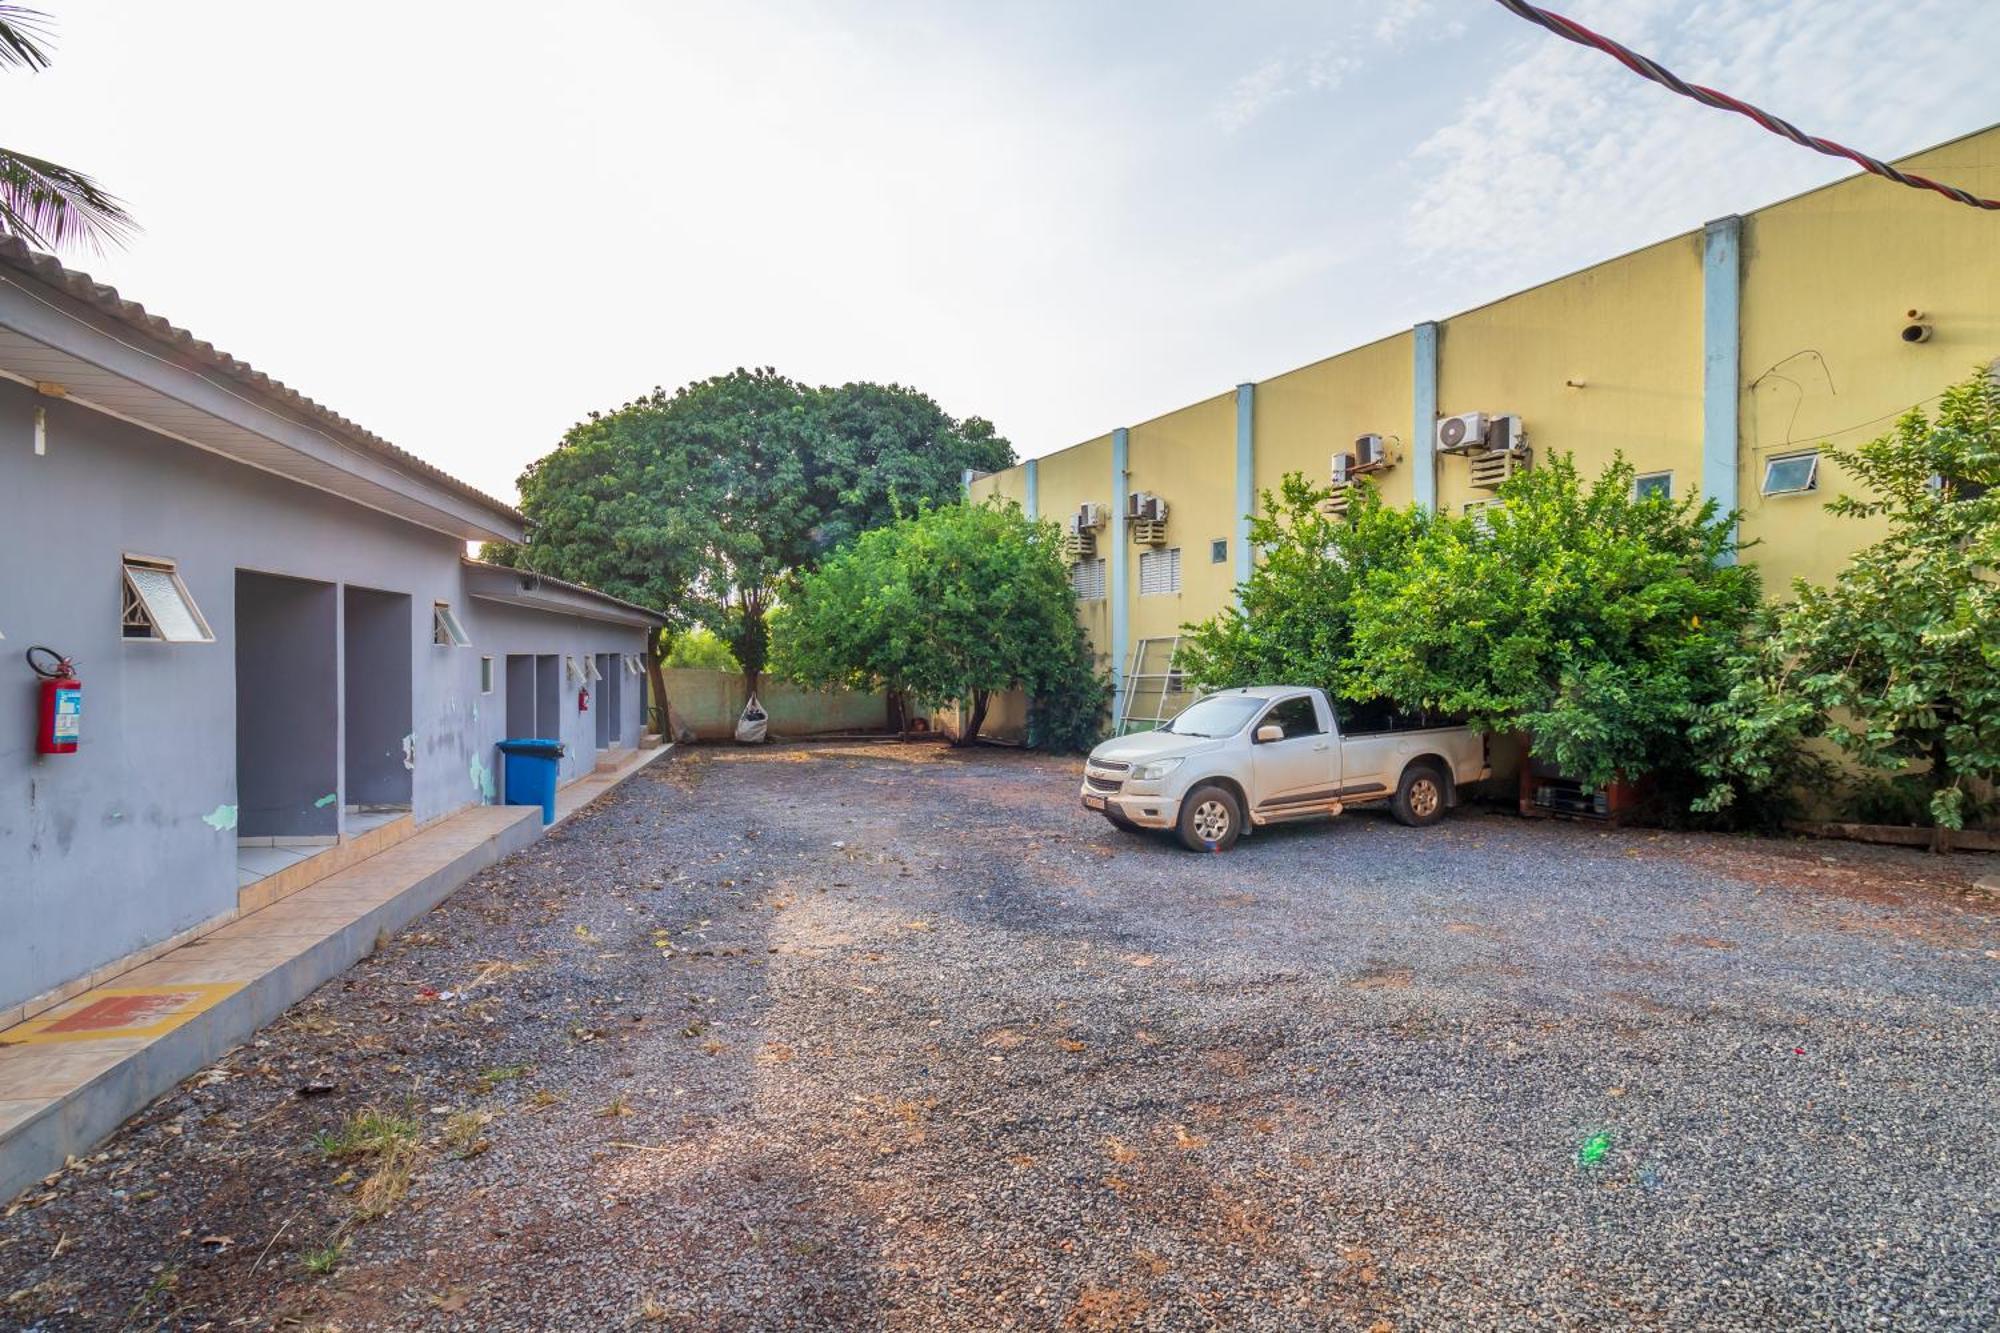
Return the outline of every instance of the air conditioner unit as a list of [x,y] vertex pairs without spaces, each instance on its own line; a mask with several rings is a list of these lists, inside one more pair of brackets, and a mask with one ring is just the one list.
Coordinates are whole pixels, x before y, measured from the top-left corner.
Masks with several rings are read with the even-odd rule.
[[1079,507],[1073,521],[1073,531],[1093,531],[1101,527],[1103,523],[1102,506],[1095,502],[1084,502]]
[[1168,516],[1168,506],[1164,500],[1156,496],[1149,495],[1141,517],[1155,522],[1164,523]]
[[1128,521],[1137,520],[1145,516],[1146,503],[1151,497],[1145,492],[1129,492],[1126,498],[1125,515]]
[[1330,465],[1330,476],[1332,485],[1336,487],[1346,486],[1357,472],[1357,455],[1349,453],[1336,453],[1331,456]]
[[1526,449],[1527,439],[1521,417],[1512,413],[1493,416],[1487,423],[1485,447],[1492,452],[1517,452]]
[[1436,447],[1438,452],[1449,454],[1463,453],[1486,447],[1487,417],[1483,412],[1470,412],[1442,418],[1436,424]]
[[1389,467],[1392,461],[1384,438],[1381,434],[1369,433],[1356,438],[1353,451],[1354,470],[1363,472]]

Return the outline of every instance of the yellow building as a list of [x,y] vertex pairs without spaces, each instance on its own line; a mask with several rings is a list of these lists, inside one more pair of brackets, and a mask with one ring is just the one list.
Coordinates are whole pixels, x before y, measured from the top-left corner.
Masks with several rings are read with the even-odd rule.
[[[1099,506],[1102,523],[1077,534],[1074,570],[1085,628],[1118,687],[1117,716],[1136,727],[1173,706],[1170,655],[1180,626],[1214,616],[1249,570],[1247,512],[1290,471],[1329,483],[1335,454],[1356,454],[1360,436],[1378,436],[1387,464],[1371,476],[1388,502],[1463,512],[1489,500],[1494,475],[1559,451],[1590,473],[1622,452],[1646,487],[1713,497],[1742,512],[1743,559],[1756,562],[1774,594],[1799,577],[1825,582],[1880,529],[1824,512],[1847,478],[1818,449],[1859,444],[2000,354],[2000,217],[1863,174],[1672,238],[1491,303],[1382,339],[996,473],[967,479],[972,498],[1007,497],[1069,529],[1084,504]],[[2000,197],[2000,125],[1903,159],[1899,166]],[[1466,412],[1515,419],[1525,451],[1472,456],[1438,452],[1439,423]]]

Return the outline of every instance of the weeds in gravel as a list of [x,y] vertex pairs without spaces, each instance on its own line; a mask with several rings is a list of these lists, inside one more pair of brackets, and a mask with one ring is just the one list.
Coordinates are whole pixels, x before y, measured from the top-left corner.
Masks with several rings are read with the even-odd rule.
[[329,1160],[350,1161],[379,1157],[405,1147],[414,1147],[421,1129],[414,1118],[385,1112],[370,1107],[349,1115],[336,1130],[318,1132],[314,1137],[314,1146]]
[[664,1323],[671,1315],[670,1309],[655,1296],[649,1295],[640,1300],[635,1313],[638,1320],[645,1323]]
[[479,1076],[480,1092],[490,1092],[500,1084],[520,1079],[530,1071],[531,1066],[524,1064],[507,1066],[496,1066],[485,1071]]
[[446,1122],[442,1136],[445,1147],[460,1160],[468,1160],[487,1150],[491,1145],[483,1133],[484,1127],[494,1118],[490,1113],[475,1111],[462,1111],[451,1116]]
[[559,1095],[546,1088],[537,1088],[530,1093],[527,1099],[528,1108],[532,1111],[541,1111],[557,1105],[561,1099]]
[[626,1095],[622,1092],[615,1095],[607,1105],[601,1108],[597,1113],[601,1118],[622,1118],[632,1116],[634,1112]]
[[381,1217],[406,1195],[418,1162],[421,1128],[416,1118],[369,1108],[350,1114],[337,1129],[315,1134],[314,1145],[328,1160],[372,1163],[373,1170],[353,1192],[355,1215],[364,1221]]
[[344,1237],[336,1237],[323,1247],[308,1251],[302,1256],[301,1263],[308,1273],[316,1277],[326,1277],[336,1270],[346,1251],[349,1241]]

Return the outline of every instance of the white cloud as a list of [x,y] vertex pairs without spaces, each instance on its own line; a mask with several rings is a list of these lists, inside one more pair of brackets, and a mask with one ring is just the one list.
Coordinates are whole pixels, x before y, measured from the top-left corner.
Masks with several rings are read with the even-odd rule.
[[[1492,75],[1465,96],[1451,119],[1415,149],[1407,236],[1422,255],[1476,279],[1486,295],[1696,226],[1708,217],[1757,205],[1852,171],[1851,166],[1777,139],[1742,117],[1703,107],[1632,74],[1612,59],[1523,25],[1522,39],[1496,49]],[[2000,98],[1989,75],[1961,52],[2000,47],[2000,5],[1969,10],[1953,0],[1908,0],[1891,7],[1864,0],[1826,0],[1807,16],[1781,0],[1704,0],[1691,11],[1676,0],[1598,0],[1577,4],[1574,16],[1695,81],[1730,92],[1818,133],[1887,157],[1907,152],[1994,117]]]
[[1292,94],[1294,90],[1290,85],[1291,72],[1286,61],[1273,58],[1236,81],[1225,98],[1215,109],[1215,118],[1226,132],[1234,133],[1250,124],[1278,101]]

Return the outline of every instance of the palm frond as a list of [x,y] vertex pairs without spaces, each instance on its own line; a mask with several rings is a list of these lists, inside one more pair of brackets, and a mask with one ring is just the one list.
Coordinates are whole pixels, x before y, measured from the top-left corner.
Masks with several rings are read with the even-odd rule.
[[51,59],[44,45],[53,35],[48,16],[42,12],[19,5],[0,3],[0,66],[24,67],[34,70],[48,67]]
[[122,202],[99,187],[91,177],[62,165],[0,148],[0,229],[44,250],[56,250],[77,242],[101,253],[106,243],[122,245],[137,227]]

